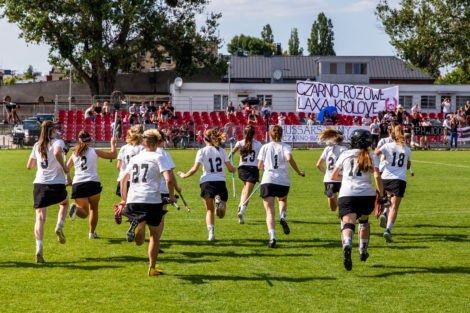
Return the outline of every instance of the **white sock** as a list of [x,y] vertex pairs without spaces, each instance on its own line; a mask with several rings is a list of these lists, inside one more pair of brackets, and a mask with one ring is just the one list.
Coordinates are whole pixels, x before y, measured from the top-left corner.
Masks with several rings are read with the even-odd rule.
[[367,239],[363,239],[359,238],[359,250],[360,252],[364,252],[367,251],[368,245],[369,240]]
[[347,246],[352,247],[352,238],[354,237],[347,237],[343,235],[343,241],[342,239],[343,247],[343,248]]
[[214,232],[214,225],[212,224],[208,225],[207,226],[207,230],[210,232]]
[[281,219],[285,219],[286,217],[286,211],[281,211],[280,213],[280,217]]
[[242,205],[241,208],[241,210],[240,210],[243,215],[244,215],[247,207],[245,206],[247,205]]
[[274,228],[273,230],[269,230],[268,232],[270,237],[270,240],[275,239],[276,239],[275,232]]
[[387,231],[391,233],[391,231],[393,227],[394,223],[390,222],[387,222],[386,232]]
[[58,219],[57,224],[57,225],[59,228],[63,228],[64,224],[64,220],[62,220]]
[[384,211],[383,212],[384,215],[388,215],[389,209],[389,207],[385,207]]
[[42,242],[42,240],[36,240],[36,250],[38,251],[42,251],[43,247]]

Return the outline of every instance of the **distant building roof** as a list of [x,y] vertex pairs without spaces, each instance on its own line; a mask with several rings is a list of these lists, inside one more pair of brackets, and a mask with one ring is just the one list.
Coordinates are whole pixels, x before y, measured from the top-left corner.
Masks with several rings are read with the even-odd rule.
[[315,69],[317,63],[368,63],[368,75],[370,81],[379,80],[409,80],[413,81],[420,80],[432,82],[435,81],[433,77],[393,56],[273,56],[269,57],[261,56],[231,56],[231,79],[235,81],[240,80],[252,81],[259,80],[270,80],[274,70],[279,67],[282,71],[282,76],[284,80],[299,80],[308,78],[312,79],[317,76]]

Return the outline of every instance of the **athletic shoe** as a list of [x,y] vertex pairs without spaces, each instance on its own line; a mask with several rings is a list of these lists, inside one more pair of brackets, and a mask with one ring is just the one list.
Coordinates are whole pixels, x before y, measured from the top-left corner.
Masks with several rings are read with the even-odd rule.
[[344,247],[343,248],[343,263],[346,270],[349,271],[352,269],[351,251],[351,247],[349,245]]
[[114,207],[114,219],[116,224],[121,224],[122,220],[121,211],[120,205],[118,204],[117,203]]
[[384,231],[383,237],[385,238],[386,242],[391,243],[393,242],[392,235],[390,231],[386,231],[385,233]]
[[381,214],[379,220],[381,229],[382,228],[386,228],[387,222],[387,216],[383,214]]
[[97,239],[98,237],[96,232],[92,232],[94,233],[89,233],[89,239]]
[[66,240],[65,236],[63,232],[62,227],[56,226],[55,231],[56,234],[58,238],[58,240],[61,244],[65,244]]
[[158,264],[156,264],[154,268],[150,268],[149,267],[148,276],[157,276],[163,274],[163,271],[158,269]]
[[[138,233],[138,223],[136,220],[132,220],[134,221],[131,221],[131,224],[127,232],[126,237],[128,242],[133,242],[137,233]],[[137,227],[137,231],[136,229]]]
[[238,223],[240,224],[244,224],[244,215],[241,209],[241,206],[239,206],[238,209]]
[[369,257],[369,253],[366,251],[362,251],[364,252],[360,252],[359,258],[360,256],[360,261],[361,261],[365,262],[368,258]]
[[219,195],[217,195],[216,194],[215,199],[216,215],[219,217],[223,215],[221,214],[224,209],[224,208],[223,204]]
[[36,263],[45,263],[45,261],[43,255],[43,251],[41,250],[39,251],[37,251],[36,254]]
[[268,244],[268,248],[275,248],[276,243],[276,239],[270,239],[269,243]]
[[213,232],[209,232],[208,242],[209,241],[214,241],[215,239],[215,233]]
[[280,223],[283,228],[283,230],[286,235],[290,233],[290,229],[285,219],[283,218],[281,218],[280,221]]
[[69,215],[70,220],[74,221],[76,219],[77,213],[77,207],[75,203],[73,203],[70,208]]

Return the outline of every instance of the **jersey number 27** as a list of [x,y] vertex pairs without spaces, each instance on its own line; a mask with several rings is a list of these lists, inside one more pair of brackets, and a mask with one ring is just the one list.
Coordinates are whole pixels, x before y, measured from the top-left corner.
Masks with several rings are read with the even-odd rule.
[[[139,183],[139,166],[138,164],[134,164],[133,166],[132,181],[134,183]],[[147,174],[149,166],[149,165],[144,163],[142,164],[141,165],[141,170],[143,170],[144,171],[142,177],[142,182],[145,183],[147,182]]]

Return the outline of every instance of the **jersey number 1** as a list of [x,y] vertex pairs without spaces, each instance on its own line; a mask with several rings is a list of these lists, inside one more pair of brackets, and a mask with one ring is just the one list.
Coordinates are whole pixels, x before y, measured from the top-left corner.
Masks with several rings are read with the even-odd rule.
[[351,167],[349,174],[349,176],[362,176],[362,174],[360,170],[358,169],[360,168],[358,168],[356,173],[353,172],[354,168],[354,160],[352,159],[350,163]]

